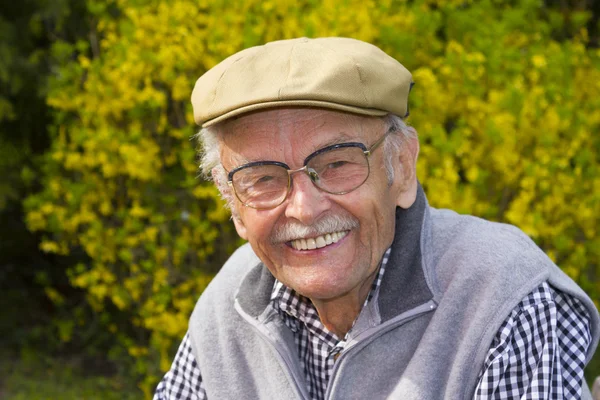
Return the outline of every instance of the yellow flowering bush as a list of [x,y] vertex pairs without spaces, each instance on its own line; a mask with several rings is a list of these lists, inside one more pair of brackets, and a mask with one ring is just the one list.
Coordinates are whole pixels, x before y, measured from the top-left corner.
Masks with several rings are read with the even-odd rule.
[[[69,270],[70,284],[85,291],[90,308],[102,316],[103,328],[115,335],[130,360],[147,396],[172,359],[174,347],[185,332],[194,302],[229,252],[239,244],[213,185],[197,179],[196,150],[190,138],[195,133],[189,97],[196,78],[227,56],[246,47],[273,40],[303,36],[349,36],[374,43],[406,65],[414,74],[410,123],[418,129],[422,147],[417,171],[432,204],[518,225],[596,300],[600,300],[600,238],[597,231],[600,217],[600,136],[600,51],[588,47],[585,10],[564,15],[535,1],[384,0],[380,1],[173,0],[107,1],[88,0],[88,8],[97,22],[91,42],[57,46],[55,55],[66,60],[54,77],[47,102],[55,111],[53,145],[45,160],[44,190],[26,200],[28,228],[45,233],[42,250],[59,254],[83,251],[87,260]],[[48,297],[61,299],[57,290],[48,290]]]

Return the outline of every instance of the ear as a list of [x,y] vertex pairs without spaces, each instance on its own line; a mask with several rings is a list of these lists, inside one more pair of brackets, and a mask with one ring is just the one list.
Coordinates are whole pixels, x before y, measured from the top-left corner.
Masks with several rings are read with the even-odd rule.
[[226,200],[228,206],[232,214],[232,218],[235,227],[238,234],[242,239],[247,240],[247,233],[246,228],[236,208],[237,205],[235,197],[232,192],[232,190],[225,180],[224,174],[222,169],[216,167],[212,169],[212,178],[220,192],[222,197]]
[[403,209],[407,209],[412,206],[416,199],[418,185],[416,173],[416,166],[419,150],[419,143],[415,131],[415,136],[405,141],[402,145],[402,149],[400,153],[400,161],[401,169],[399,178],[401,182],[401,189],[396,204]]

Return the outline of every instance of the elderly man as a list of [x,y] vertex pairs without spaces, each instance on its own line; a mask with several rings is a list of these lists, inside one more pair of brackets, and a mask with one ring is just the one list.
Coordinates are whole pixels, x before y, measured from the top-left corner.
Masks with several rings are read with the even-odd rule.
[[593,302],[518,228],[430,207],[415,174],[419,144],[415,130],[405,124],[412,77],[402,65],[371,44],[347,38],[300,38],[247,49],[228,58],[198,79],[192,97],[195,121],[203,127],[199,135],[204,149],[202,169],[211,175],[230,207],[238,234],[249,242],[235,252],[200,298],[174,362],[157,389],[155,399],[441,399],[586,398],[590,396],[582,371],[597,346],[600,324]]

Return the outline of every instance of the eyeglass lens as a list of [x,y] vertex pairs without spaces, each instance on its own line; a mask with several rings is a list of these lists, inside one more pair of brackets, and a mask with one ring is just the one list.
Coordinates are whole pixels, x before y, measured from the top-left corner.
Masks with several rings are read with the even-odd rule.
[[[357,146],[334,148],[316,155],[309,160],[306,165],[308,174],[314,184],[321,189],[332,194],[342,194],[354,190],[363,184],[369,175],[369,166],[367,158],[362,148]],[[233,186],[239,199],[248,206],[256,208],[266,208],[273,207],[281,203],[287,195],[292,180],[287,169],[279,165],[266,164],[251,166],[236,171],[232,177]]]

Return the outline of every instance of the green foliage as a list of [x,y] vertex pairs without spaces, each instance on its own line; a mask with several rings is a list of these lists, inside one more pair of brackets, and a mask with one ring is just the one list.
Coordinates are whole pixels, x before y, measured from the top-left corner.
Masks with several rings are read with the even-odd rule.
[[105,371],[101,373],[93,368],[83,368],[83,361],[52,359],[25,356],[21,361],[9,361],[11,357],[3,357],[0,366],[2,381],[0,392],[4,400],[130,400],[139,399],[139,392],[135,386],[124,377],[112,376]]
[[[72,259],[60,258],[52,254],[44,253],[38,248],[38,234],[30,232],[25,225],[22,207],[22,199],[39,190],[42,165],[40,156],[48,147],[50,142],[47,127],[51,120],[46,100],[46,84],[48,76],[55,67],[49,59],[51,42],[70,41],[74,37],[85,35],[86,20],[80,9],[81,2],[77,0],[25,0],[16,2],[0,2],[0,250],[0,287],[6,306],[0,308],[0,348],[18,348],[43,343],[43,348],[48,351],[55,350],[59,342],[52,339],[45,326],[50,325],[53,317],[72,318],[74,306],[83,296],[75,290],[68,288],[63,265],[72,263]],[[61,304],[52,304],[44,292],[44,288],[58,290],[69,299]],[[28,309],[27,313],[21,312],[24,308]]]
[[[157,378],[169,365],[174,344],[182,337],[195,300],[237,241],[213,185],[196,180],[195,150],[189,139],[195,133],[189,98],[195,79],[226,56],[246,47],[272,40],[302,36],[349,36],[375,43],[406,65],[414,74],[410,122],[418,129],[422,144],[418,172],[432,204],[516,224],[534,238],[596,301],[600,301],[600,241],[597,230],[600,214],[599,128],[600,122],[600,51],[589,47],[586,25],[591,17],[585,10],[556,11],[535,0],[309,1],[134,1],[88,1],[87,6],[94,22],[88,41],[54,44],[52,55],[61,65],[52,77],[47,102],[55,112],[53,143],[44,162],[43,190],[26,200],[28,227],[45,235],[41,247],[45,252],[63,255],[82,250],[90,260],[69,269],[70,284],[85,291],[88,304],[97,313],[100,326],[120,340],[112,355],[133,359],[132,371],[145,377],[140,385],[148,396]],[[57,328],[63,340],[70,341],[78,325],[65,322]],[[59,304],[63,295],[49,288],[47,295]]]
[[80,7],[80,2],[76,0],[59,0],[50,2],[43,0],[25,0],[17,2],[3,2],[0,6],[0,82],[0,174],[3,178],[0,182],[0,212],[18,202],[35,182],[36,168],[39,164],[34,157],[47,148],[49,142],[46,132],[46,124],[50,122],[45,99],[46,95],[46,80],[53,66],[49,59],[49,49],[51,42],[57,43],[85,34],[86,22]]

